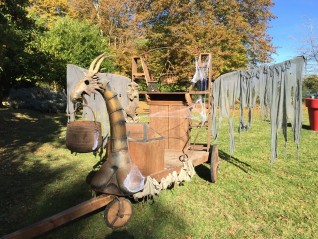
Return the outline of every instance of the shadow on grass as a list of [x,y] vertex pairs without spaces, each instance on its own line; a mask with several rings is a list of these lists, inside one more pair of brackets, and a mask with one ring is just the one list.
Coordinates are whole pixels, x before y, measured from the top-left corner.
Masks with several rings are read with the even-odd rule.
[[302,129],[307,130],[311,130],[311,127],[308,125],[302,125]]
[[28,110],[23,110],[1,109],[0,114],[0,153],[0,193],[1,197],[0,204],[0,236],[12,232],[65,209],[83,200],[83,187],[82,182],[77,182],[69,186],[69,190],[65,190],[61,187],[47,192],[47,186],[62,180],[66,173],[74,171],[74,165],[65,166],[60,168],[50,167],[61,158],[54,154],[54,150],[47,152],[47,158],[42,158],[34,153],[42,149],[43,144],[48,144],[60,147],[65,144],[60,135],[64,126],[66,125],[66,118],[64,114],[42,114]]
[[[249,173],[249,171],[254,170],[251,165],[247,163],[242,161],[239,159],[228,154],[221,150],[218,151],[219,157],[220,159],[225,161],[236,167],[240,170],[241,170],[245,173]],[[201,178],[207,181],[211,181],[211,175],[210,166],[207,166],[207,164],[202,164],[195,167],[196,174]],[[222,167],[222,161],[220,161],[220,167]],[[207,162],[210,163],[210,162],[211,161]]]
[[207,165],[203,164],[201,164],[197,166],[196,165],[195,170],[196,174],[201,178],[207,181],[211,181],[211,174],[210,169]]
[[124,230],[122,231],[114,231],[109,235],[106,236],[105,239],[134,239],[136,238],[127,231],[128,230]]
[[228,154],[221,150],[219,150],[219,157],[223,160],[229,163],[246,173],[247,173],[252,170],[254,170],[251,165],[247,163],[242,161],[239,159]]

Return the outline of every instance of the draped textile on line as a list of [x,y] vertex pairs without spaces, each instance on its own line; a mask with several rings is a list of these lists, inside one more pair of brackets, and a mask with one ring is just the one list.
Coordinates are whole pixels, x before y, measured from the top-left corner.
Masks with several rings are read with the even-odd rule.
[[[277,138],[278,130],[282,130],[286,144],[287,140],[287,124],[289,119],[294,136],[294,141],[298,150],[300,141],[300,133],[302,125],[302,79],[305,60],[303,57],[298,57],[291,60],[269,66],[262,66],[252,70],[244,71],[236,71],[222,75],[215,80],[213,84],[212,123],[212,135],[217,142],[219,129],[223,118],[228,119],[230,139],[230,153],[234,153],[234,111],[235,103],[239,102],[240,106],[240,120],[238,130],[240,132],[248,129],[251,125],[253,108],[255,108],[257,97],[259,100],[261,115],[264,119],[270,117],[271,127],[271,163],[277,158]],[[244,109],[248,109],[248,120],[244,119]]]

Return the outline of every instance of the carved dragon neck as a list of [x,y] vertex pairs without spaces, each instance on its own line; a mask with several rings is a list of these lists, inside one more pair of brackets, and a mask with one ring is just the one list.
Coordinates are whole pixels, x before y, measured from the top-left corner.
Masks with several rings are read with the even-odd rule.
[[111,152],[117,152],[121,150],[128,150],[127,136],[126,129],[126,122],[124,112],[116,93],[112,90],[109,84],[110,83],[106,83],[105,88],[103,94],[104,99],[106,103],[106,106],[109,117],[110,127],[110,136],[111,148]]
[[[126,129],[126,122],[124,112],[116,93],[112,89],[108,81],[100,80],[97,75],[98,69],[105,55],[101,55],[92,62],[89,72],[83,79],[78,82],[71,93],[71,100],[74,101],[81,99],[83,94],[90,94],[94,92],[100,92],[103,96],[109,117],[110,127],[110,135],[111,151],[109,156],[106,161],[92,179],[90,184],[94,190],[109,194],[122,195],[126,195],[133,194],[143,189],[144,185],[144,178],[137,167],[133,164],[128,151],[128,145]],[[94,64],[98,65],[94,69]]]

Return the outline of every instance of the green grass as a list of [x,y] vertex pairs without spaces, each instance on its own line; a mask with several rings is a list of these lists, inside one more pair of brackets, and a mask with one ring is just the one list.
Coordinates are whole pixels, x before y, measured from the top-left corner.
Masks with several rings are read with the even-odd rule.
[[[197,174],[191,181],[173,189],[164,191],[152,201],[133,204],[134,214],[132,220],[122,229],[113,231],[105,226],[103,219],[103,209],[98,211],[39,237],[42,238],[133,238],[137,239],[148,238],[274,238],[315,238],[318,234],[318,163],[316,159],[318,154],[318,132],[308,130],[308,119],[306,108],[304,108],[304,126],[302,132],[301,146],[298,159],[296,149],[292,141],[293,137],[289,128],[289,141],[285,150],[283,136],[280,134],[278,148],[279,156],[274,164],[270,166],[270,123],[259,120],[256,114],[250,131],[235,135],[236,152],[230,157],[227,123],[223,121],[222,130],[218,141],[221,163],[217,184],[209,183],[209,165],[205,164],[196,168]],[[92,154],[71,155],[64,145],[66,117],[62,115],[39,114],[34,111],[1,109],[0,116],[0,237],[91,198],[91,193],[86,182],[87,176],[99,159]]]

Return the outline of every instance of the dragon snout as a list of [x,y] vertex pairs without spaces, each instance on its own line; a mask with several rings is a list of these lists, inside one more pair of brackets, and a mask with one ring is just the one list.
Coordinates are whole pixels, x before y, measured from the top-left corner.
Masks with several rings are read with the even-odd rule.
[[94,73],[91,73],[77,83],[73,89],[70,96],[71,97],[71,101],[75,102],[76,101],[82,99],[82,98],[84,94],[91,95],[92,93],[96,93],[98,91],[103,90],[103,86],[99,81],[99,80],[98,76]]
[[89,79],[82,79],[76,84],[71,93],[70,98],[72,102],[75,102],[81,99],[83,99],[82,98],[84,94],[88,94],[89,96],[91,89],[90,91],[90,86],[91,84]]
[[70,96],[70,100],[73,102],[75,102],[83,98],[82,97],[82,96],[84,92],[73,91]]

